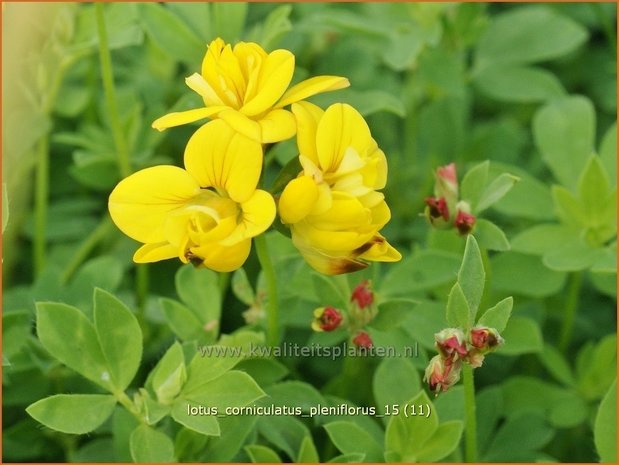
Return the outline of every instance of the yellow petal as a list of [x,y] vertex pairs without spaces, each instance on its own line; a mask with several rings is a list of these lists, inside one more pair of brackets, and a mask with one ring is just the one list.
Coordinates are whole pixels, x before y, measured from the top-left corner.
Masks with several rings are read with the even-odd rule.
[[193,135],[188,142],[185,150],[184,161],[186,169],[198,182],[202,188],[213,187],[224,190],[231,199],[238,203],[246,202],[253,194],[260,176],[262,165],[262,147],[258,142],[251,140],[236,132],[223,121],[215,120],[199,128]]
[[354,230],[372,225],[372,214],[371,210],[364,207],[359,200],[352,196],[339,192],[333,192],[333,200],[332,207],[327,211],[319,215],[313,215],[310,220],[312,225],[319,229],[327,231],[335,231]]
[[[302,255],[305,260],[314,270],[327,275],[335,275],[358,271],[368,267],[367,263],[363,262],[345,254],[337,255],[330,255],[318,250],[309,248],[299,248]],[[294,242],[294,234],[293,239]]]
[[233,130],[244,136],[257,142],[262,143],[262,130],[258,122],[249,118],[236,110],[230,109],[218,113],[218,117],[222,120],[225,121]]
[[319,93],[342,89],[351,85],[347,78],[336,76],[318,76],[303,81],[293,86],[283,95],[282,99],[278,102],[277,106],[281,108],[292,103],[300,101]]
[[221,106],[215,106],[211,107],[207,107],[178,112],[169,113],[159,118],[152,123],[152,128],[162,131],[168,128],[190,123],[212,116],[223,110],[227,109],[229,107]]
[[385,187],[387,179],[387,174],[388,170],[387,161],[384,152],[377,148],[368,158],[365,166],[360,170],[363,178],[363,184],[373,189],[381,189]]
[[275,105],[287,88],[291,81],[294,70],[294,56],[290,51],[280,49],[271,52],[263,62],[258,77],[258,83],[256,89],[256,95],[245,103],[241,109],[244,114],[250,116],[254,116],[264,112]]
[[251,239],[247,239],[231,246],[224,246],[214,243],[198,247],[194,247],[190,250],[194,255],[203,259],[203,265],[217,272],[231,272],[241,267],[248,257],[251,247]]
[[161,242],[155,243],[146,244],[139,248],[134,254],[133,261],[137,263],[150,263],[172,258],[178,257],[178,249],[167,242]]
[[197,73],[195,73],[185,79],[186,85],[201,96],[206,106],[225,106],[224,102],[220,98],[215,91],[201,75]]
[[392,247],[382,235],[378,234],[370,241],[368,250],[361,254],[359,258],[372,261],[391,262],[397,262],[402,258],[400,253],[393,247]]
[[293,225],[293,233],[298,235],[303,241],[313,248],[328,252],[352,251],[360,247],[371,239],[375,233],[375,228],[369,226],[366,228],[360,228],[357,230],[345,230],[341,231],[325,230],[317,228],[309,221],[304,221]]
[[300,154],[311,160],[315,165],[319,164],[316,148],[316,134],[318,123],[325,112],[317,106],[308,102],[300,102],[292,105],[291,109],[295,117],[297,124],[297,144]]
[[241,204],[242,213],[241,218],[235,230],[225,239],[220,242],[223,245],[231,245],[247,238],[255,237],[265,231],[272,224],[275,217],[276,211],[275,203],[273,197],[268,192],[261,190],[256,190],[250,199]]
[[265,143],[270,143],[282,141],[290,138],[294,136],[296,131],[296,123],[292,114],[285,110],[278,109],[270,112],[259,120],[258,123],[261,129],[261,138],[260,142]]
[[126,235],[140,242],[147,243],[156,243],[164,240],[163,225],[166,217],[170,212],[183,207],[196,196],[200,193],[199,185],[191,175],[181,168],[161,165],[139,171],[121,181],[110,194],[108,207],[113,221]]
[[300,176],[287,184],[282,193],[279,200],[279,213],[281,218],[284,223],[289,224],[297,223],[307,216],[313,209],[318,198],[319,192],[318,187],[312,178],[308,176]]
[[329,107],[318,124],[316,140],[318,157],[322,170],[326,172],[336,172],[349,146],[359,154],[366,154],[369,148],[377,146],[371,136],[369,128],[361,115],[352,107],[346,104],[334,104]]

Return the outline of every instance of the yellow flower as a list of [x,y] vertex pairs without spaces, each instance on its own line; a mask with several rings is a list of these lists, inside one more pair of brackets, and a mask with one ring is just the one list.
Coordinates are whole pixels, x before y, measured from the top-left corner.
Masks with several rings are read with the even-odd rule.
[[250,252],[251,238],[267,230],[275,216],[275,202],[269,193],[256,189],[262,167],[262,148],[260,144],[237,133],[221,120],[201,127],[189,140],[184,155],[185,170],[174,166],[163,165],[144,169],[121,181],[112,192],[109,199],[109,211],[114,222],[126,235],[145,244],[135,252],[133,259],[138,263],[153,262],[178,256],[181,260],[222,272],[235,270],[243,264]]
[[195,73],[186,79],[186,84],[203,98],[205,106],[201,108],[168,114],[156,120],[153,124],[154,129],[161,130],[207,118],[220,118],[227,122],[232,128],[250,138],[262,143],[278,142],[293,137],[296,131],[294,118],[289,111],[282,109],[286,106],[319,93],[348,87],[349,83],[346,78],[335,76],[318,76],[303,81],[288,89],[295,68],[295,57],[290,51],[279,49],[267,54],[258,44],[241,42],[232,47],[218,37],[210,43],[202,64],[201,74]]
[[324,112],[316,106],[307,102],[302,102],[291,106],[297,121],[297,140],[303,171],[285,187],[279,200],[279,211],[282,221],[291,228],[293,242],[310,265],[316,270],[326,274],[339,274],[358,270],[367,267],[366,261],[399,261],[401,256],[378,231],[390,220],[390,212],[383,195],[376,190],[385,187],[387,176],[387,164],[385,155],[378,147],[361,115],[351,106],[343,104],[332,105]]

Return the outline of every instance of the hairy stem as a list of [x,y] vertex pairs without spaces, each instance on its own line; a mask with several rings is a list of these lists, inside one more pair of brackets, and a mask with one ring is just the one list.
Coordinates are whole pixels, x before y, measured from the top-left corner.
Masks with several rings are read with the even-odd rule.
[[272,347],[277,345],[280,341],[280,327],[278,309],[278,295],[275,271],[269,254],[266,239],[264,233],[254,238],[257,255],[266,279],[267,287],[267,344]]
[[465,461],[468,463],[475,463],[477,460],[477,437],[476,414],[475,392],[473,368],[469,364],[464,364],[462,368],[463,374],[464,391],[465,399]]
[[568,284],[567,294],[564,308],[564,312],[562,320],[562,324],[559,342],[559,350],[565,353],[569,347],[573,331],[576,313],[578,306],[579,296],[582,283],[582,272],[575,272],[570,274]]
[[113,137],[117,152],[119,169],[122,177],[126,177],[130,175],[132,170],[130,164],[128,147],[123,132],[118,110],[111,58],[109,50],[103,9],[104,5],[101,3],[95,3],[97,25],[99,40],[99,52],[101,67],[101,73],[106,101],[109,119]]

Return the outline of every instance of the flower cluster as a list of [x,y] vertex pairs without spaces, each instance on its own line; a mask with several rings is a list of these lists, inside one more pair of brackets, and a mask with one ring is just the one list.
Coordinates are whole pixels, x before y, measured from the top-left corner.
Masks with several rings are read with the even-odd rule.
[[368,349],[373,346],[373,342],[369,333],[365,330],[365,326],[374,319],[377,313],[377,307],[375,303],[375,295],[371,287],[371,282],[368,280],[364,280],[356,286],[351,294],[350,303],[345,312],[329,306],[317,308],[314,312],[314,319],[311,325],[314,331],[333,331],[339,328],[345,327],[349,332],[352,343],[357,347]]
[[496,349],[504,341],[496,329],[482,326],[476,326],[471,329],[466,337],[462,329],[458,328],[447,328],[435,334],[435,345],[439,353],[431,359],[425,371],[424,381],[428,383],[431,390],[437,394],[446,391],[459,381],[462,367],[462,363],[468,363],[474,368],[480,367],[486,354]]
[[[360,114],[349,105],[335,104],[325,111],[302,100],[318,93],[340,89],[349,86],[347,78],[336,76],[316,76],[290,87],[295,65],[295,56],[287,50],[264,51],[258,44],[241,42],[233,47],[218,38],[209,44],[201,69],[186,79],[186,85],[202,97],[205,107],[165,115],[154,122],[153,127],[160,130],[209,118],[188,141],[184,155],[185,170],[174,166],[155,166],[138,171],[120,182],[109,196],[109,211],[114,222],[125,234],[143,244],[134,254],[134,262],[143,263],[178,257],[181,261],[223,272],[239,269],[248,257],[252,239],[269,228],[276,217],[276,201],[270,193],[257,188],[262,173],[264,145],[289,139],[296,134],[303,172],[285,188],[279,200],[280,218],[291,228],[293,241],[309,264],[322,273],[333,274],[353,271],[367,266],[367,260],[397,261],[401,255],[378,233],[391,217],[383,195],[376,191],[385,186],[387,171],[386,157],[371,137],[369,129]],[[285,108],[292,104],[292,111]]]
[[436,178],[434,190],[434,196],[425,198],[425,215],[428,220],[434,227],[441,228],[445,228],[454,227],[462,235],[466,235],[472,231],[476,221],[476,216],[472,215],[470,205],[465,201],[459,200],[458,183],[455,163],[438,168],[435,174]]

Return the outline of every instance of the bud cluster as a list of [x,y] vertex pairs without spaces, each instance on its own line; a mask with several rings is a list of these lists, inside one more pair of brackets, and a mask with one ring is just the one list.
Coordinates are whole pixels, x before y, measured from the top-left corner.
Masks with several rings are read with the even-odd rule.
[[425,371],[424,381],[428,382],[430,389],[437,394],[446,391],[459,381],[462,367],[462,363],[467,363],[474,368],[480,367],[486,354],[496,349],[504,341],[496,329],[482,326],[476,326],[469,331],[467,335],[459,328],[447,328],[435,334],[435,345],[440,353],[431,359]]
[[373,346],[373,342],[368,332],[364,330],[365,326],[374,319],[377,313],[377,307],[375,303],[375,295],[373,291],[369,280],[364,280],[355,287],[351,294],[350,303],[345,312],[330,306],[322,307],[317,308],[314,312],[314,319],[311,325],[312,329],[318,332],[327,331],[333,331],[339,328],[346,328],[350,334],[351,339],[353,344],[360,348],[368,349]]
[[425,215],[432,226],[439,228],[455,228],[461,235],[465,235],[471,232],[475,224],[476,218],[471,214],[470,205],[466,202],[459,199],[459,193],[455,162],[438,168],[435,175],[436,179],[434,189],[434,196],[425,198]]

